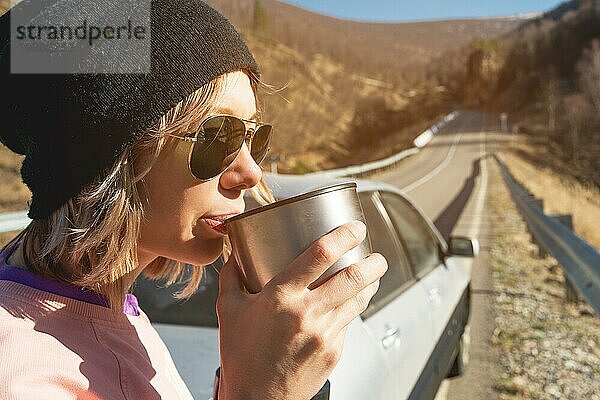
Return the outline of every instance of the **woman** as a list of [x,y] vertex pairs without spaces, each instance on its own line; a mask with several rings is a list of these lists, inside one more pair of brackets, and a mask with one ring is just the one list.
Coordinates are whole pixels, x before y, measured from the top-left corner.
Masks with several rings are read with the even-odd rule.
[[[2,143],[25,157],[21,172],[33,195],[29,213],[32,223],[3,249],[0,258],[0,393],[1,399],[114,399],[191,398],[164,345],[129,291],[139,274],[178,281],[186,263],[196,266],[180,297],[190,296],[199,284],[203,266],[213,262],[223,251],[225,235],[218,230],[219,220],[244,210],[243,193],[254,189],[268,197],[258,164],[266,153],[272,127],[258,122],[257,101],[258,67],[242,39],[225,18],[198,0],[152,1],[152,71],[144,74],[64,74],[43,76],[11,74],[9,39],[0,50],[1,86],[10,89],[1,103],[8,111],[1,135]],[[221,268],[218,303],[221,367],[218,399],[309,399],[319,390],[339,359],[347,325],[366,307],[387,267],[383,257],[375,253],[311,291],[306,287],[346,252],[365,238],[365,225],[357,222],[344,225],[318,240],[258,294],[249,294],[244,288],[233,257]],[[95,65],[106,51],[90,49],[76,67]],[[40,11],[40,15],[73,5],[63,0]],[[7,12],[0,22],[5,33],[10,20]],[[24,2],[10,11],[27,10]],[[91,14],[107,12],[93,8]]]

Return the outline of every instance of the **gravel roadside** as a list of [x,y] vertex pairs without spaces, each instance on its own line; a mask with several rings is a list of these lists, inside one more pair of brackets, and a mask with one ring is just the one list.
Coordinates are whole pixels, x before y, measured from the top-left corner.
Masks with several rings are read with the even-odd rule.
[[[600,320],[587,304],[569,304],[565,302],[564,277],[560,267],[552,257],[537,258],[537,246],[531,243],[526,227],[503,184],[491,185],[489,203],[492,216],[492,243],[490,251],[494,291],[493,304],[496,314],[492,342],[499,353],[500,376],[493,385],[500,399],[578,399],[600,400]],[[499,173],[495,163],[491,169],[492,176]]]

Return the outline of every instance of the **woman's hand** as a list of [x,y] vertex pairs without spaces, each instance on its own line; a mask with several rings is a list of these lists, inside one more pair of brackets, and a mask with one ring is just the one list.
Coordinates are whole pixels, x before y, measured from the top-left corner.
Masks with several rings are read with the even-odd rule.
[[379,287],[379,279],[387,269],[387,262],[382,255],[375,253],[338,273],[320,286],[311,290],[307,287],[348,251],[360,244],[366,237],[366,228],[362,222],[356,221],[344,225],[318,239],[287,268],[270,281],[259,294],[249,294],[244,287],[233,256],[222,268],[220,278],[220,291],[217,303],[217,311],[219,323],[221,368],[219,400],[257,399],[288,400],[309,400],[320,389],[340,358],[347,325],[363,311]]

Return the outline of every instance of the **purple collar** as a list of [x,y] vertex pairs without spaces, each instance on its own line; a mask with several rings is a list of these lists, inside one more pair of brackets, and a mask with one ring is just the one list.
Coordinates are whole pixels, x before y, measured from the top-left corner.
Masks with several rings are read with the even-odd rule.
[[[7,246],[4,251],[0,253],[0,280],[6,280],[25,285],[40,290],[77,300],[105,307],[109,307],[109,302],[107,297],[99,293],[77,286],[68,284],[49,277],[40,275],[13,265],[8,264],[7,259],[15,247],[16,243],[11,246]],[[132,294],[128,293],[125,297],[123,308],[123,312],[128,315],[139,316],[139,308],[137,298]]]

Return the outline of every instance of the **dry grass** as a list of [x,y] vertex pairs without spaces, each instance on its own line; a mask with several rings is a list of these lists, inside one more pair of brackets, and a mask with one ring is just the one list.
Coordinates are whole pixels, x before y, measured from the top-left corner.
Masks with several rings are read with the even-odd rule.
[[492,236],[489,250],[494,290],[493,303],[494,317],[494,333],[490,339],[499,354],[499,376],[493,380],[493,387],[499,400],[552,399],[600,399],[600,389],[598,375],[600,364],[598,341],[600,330],[600,320],[593,314],[590,306],[584,303],[567,303],[564,288],[564,274],[556,260],[549,256],[539,258],[537,245],[533,244],[525,224],[500,176],[498,166],[494,163],[490,169],[489,211],[491,215]]
[[[0,214],[7,212],[28,210],[28,206],[27,202],[31,199],[31,193],[28,188],[22,181],[20,170],[23,157],[13,152],[0,143]],[[18,234],[18,232],[7,232],[5,233],[0,233],[0,246],[4,246],[8,241]]]
[[598,221],[600,221],[600,188],[582,184],[573,177],[559,172],[552,168],[551,160],[546,160],[545,164],[536,156],[539,152],[537,147],[525,140],[517,140],[506,146],[500,154],[513,175],[518,181],[528,188],[535,196],[544,200],[544,210],[546,214],[571,214],[573,218],[574,231],[579,236],[598,249],[600,249],[600,229],[598,229]]
[[31,193],[27,187],[22,181],[20,170],[23,157],[13,152],[0,143],[0,213],[14,211],[20,211],[28,209],[27,201],[31,200]]

